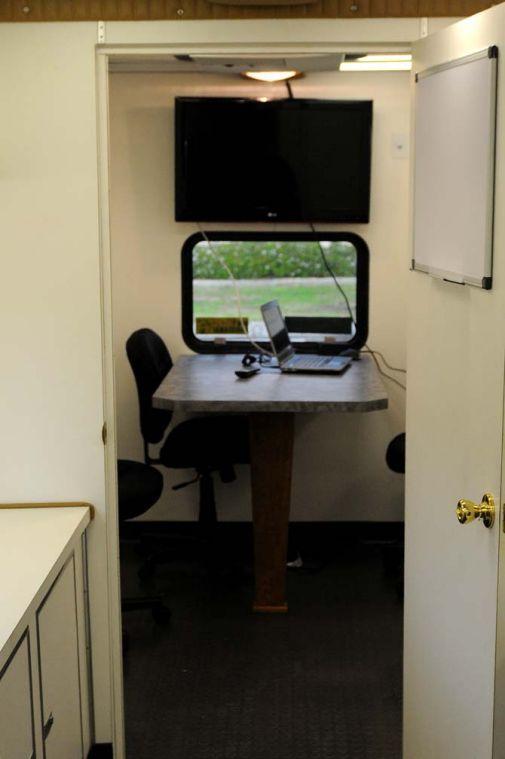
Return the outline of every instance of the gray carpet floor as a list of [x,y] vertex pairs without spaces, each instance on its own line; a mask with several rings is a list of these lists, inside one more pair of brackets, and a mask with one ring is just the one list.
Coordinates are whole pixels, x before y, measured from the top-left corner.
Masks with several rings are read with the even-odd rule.
[[[381,552],[376,546],[355,545],[343,549],[318,572],[289,573],[289,615],[257,616],[251,613],[252,573],[208,572],[193,562],[177,561],[158,570],[154,586],[165,594],[174,616],[165,628],[156,626],[148,612],[130,612],[123,620],[129,642],[124,661],[127,754],[129,759],[401,759],[401,734],[402,607],[392,580],[385,576]],[[123,553],[123,585],[130,593],[135,590],[137,561],[130,546]]]

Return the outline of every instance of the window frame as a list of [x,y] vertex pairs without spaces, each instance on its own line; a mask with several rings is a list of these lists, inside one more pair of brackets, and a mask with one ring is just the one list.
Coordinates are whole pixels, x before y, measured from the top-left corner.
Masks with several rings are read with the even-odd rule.
[[[286,232],[250,231],[244,232],[228,231],[205,232],[209,240],[219,242],[266,241],[313,242],[322,241],[351,243],[356,248],[356,331],[352,338],[344,343],[338,343],[311,341],[296,344],[296,351],[302,353],[337,354],[347,349],[359,350],[365,345],[368,335],[369,293],[369,249],[364,239],[354,232]],[[205,237],[200,231],[189,236],[183,244],[181,252],[181,283],[182,335],[185,343],[193,352],[207,354],[236,354],[254,350],[248,340],[235,340],[222,344],[211,341],[200,340],[193,331],[193,249],[199,243],[205,241]],[[270,343],[265,341],[257,341],[260,346],[270,349]]]

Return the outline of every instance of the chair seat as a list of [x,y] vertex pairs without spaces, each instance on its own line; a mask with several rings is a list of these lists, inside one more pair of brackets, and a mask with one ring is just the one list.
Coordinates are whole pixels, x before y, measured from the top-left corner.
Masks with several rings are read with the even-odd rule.
[[147,464],[129,460],[118,460],[118,489],[119,517],[120,521],[131,519],[144,513],[156,503],[160,497],[163,489],[163,475],[155,468]]
[[236,464],[249,464],[249,426],[247,417],[238,415],[234,416],[221,416],[197,417],[183,421],[170,431],[160,453],[160,460],[163,465],[173,468],[204,468],[217,469]]
[[404,432],[398,435],[389,443],[386,454],[386,461],[389,468],[393,471],[399,473],[405,473],[405,452],[406,436]]

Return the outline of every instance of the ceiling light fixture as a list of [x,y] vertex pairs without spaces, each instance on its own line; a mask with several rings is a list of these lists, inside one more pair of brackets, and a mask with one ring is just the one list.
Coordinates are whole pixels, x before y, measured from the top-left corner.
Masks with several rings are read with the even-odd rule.
[[382,62],[386,61],[393,62],[410,62],[412,58],[411,54],[407,53],[400,54],[368,54],[357,58],[358,61],[369,62]]
[[257,71],[251,70],[243,72],[243,76],[252,79],[268,83],[273,83],[287,80],[301,76],[301,73],[295,70],[273,71]]
[[362,56],[356,59],[348,60],[344,60],[339,66],[340,71],[407,71],[411,69],[412,65],[412,56],[409,54],[371,54]]

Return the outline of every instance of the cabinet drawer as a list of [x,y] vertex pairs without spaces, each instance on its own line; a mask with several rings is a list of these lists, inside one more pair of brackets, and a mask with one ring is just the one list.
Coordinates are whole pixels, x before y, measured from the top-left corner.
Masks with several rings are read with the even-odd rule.
[[32,692],[29,643],[27,634],[25,634],[9,661],[0,673],[0,759],[28,759],[34,755]]
[[83,759],[83,746],[81,716],[76,595],[75,590],[75,568],[73,555],[61,572],[37,614],[43,731],[45,752],[45,759]]

